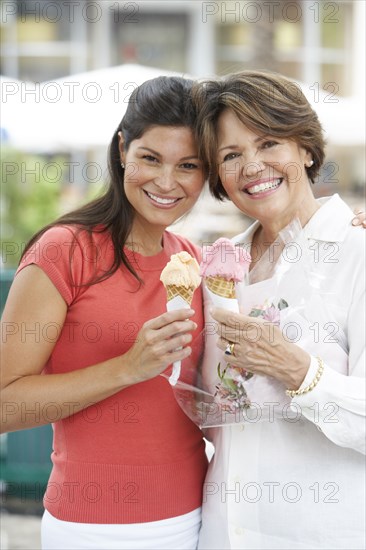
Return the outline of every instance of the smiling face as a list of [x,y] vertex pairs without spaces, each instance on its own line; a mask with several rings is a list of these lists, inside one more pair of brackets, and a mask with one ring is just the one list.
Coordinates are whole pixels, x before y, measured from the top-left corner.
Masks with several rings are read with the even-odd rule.
[[135,212],[133,226],[135,233],[138,228],[154,233],[159,233],[190,210],[198,199],[204,183],[204,175],[202,165],[198,158],[197,149],[192,131],[189,127],[152,126],[138,139],[132,140],[127,151],[124,150],[124,144],[122,135],[120,135],[120,148],[121,160],[125,165],[124,186],[126,195]]
[[305,224],[318,207],[311,190],[305,167],[311,165],[311,155],[294,141],[289,139],[258,135],[245,126],[232,111],[227,109],[219,116],[218,129],[218,151],[217,158],[219,175],[223,186],[229,197],[241,211],[251,217],[259,220],[264,227],[284,227],[296,216]]

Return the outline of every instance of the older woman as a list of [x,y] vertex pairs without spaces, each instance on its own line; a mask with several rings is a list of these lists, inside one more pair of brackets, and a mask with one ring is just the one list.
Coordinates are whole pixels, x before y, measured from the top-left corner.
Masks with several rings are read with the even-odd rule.
[[[251,273],[238,293],[249,297],[251,290],[265,298],[267,281],[273,281],[283,269],[285,308],[278,314],[290,320],[297,319],[300,330],[296,338],[283,331],[280,319],[271,325],[259,316],[253,319],[245,301],[241,302],[241,315],[216,308],[210,312],[218,327],[217,359],[222,360],[225,349],[228,366],[247,373],[247,388],[256,388],[261,412],[268,404],[274,412],[260,422],[245,420],[244,413],[237,424],[212,429],[216,452],[206,479],[200,548],[290,549],[337,548],[364,548],[364,506],[365,382],[365,335],[364,232],[351,227],[352,212],[337,194],[319,202],[313,196],[312,186],[324,160],[324,142],[318,118],[298,87],[280,75],[260,72],[242,72],[217,81],[200,84],[196,97],[199,110],[198,136],[204,158],[211,167],[210,188],[218,199],[228,198],[245,214],[257,220],[247,231],[234,239],[252,251]],[[297,222],[300,232],[290,233],[300,253],[299,262],[283,267],[283,254],[274,267],[275,244],[280,244],[284,230],[293,230]],[[269,402],[260,401],[260,387],[274,390]],[[276,414],[275,405],[280,406],[281,414]]]

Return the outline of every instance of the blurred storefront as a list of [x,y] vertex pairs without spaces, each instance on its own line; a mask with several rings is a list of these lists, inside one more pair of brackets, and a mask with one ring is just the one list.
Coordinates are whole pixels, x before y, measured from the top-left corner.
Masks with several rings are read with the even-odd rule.
[[333,2],[300,0],[296,1],[229,1],[173,0],[104,1],[62,2],[21,0],[2,2],[1,27],[2,32],[1,73],[22,80],[40,81],[49,80],[71,74],[124,63],[135,63],[199,75],[223,74],[245,68],[260,68],[273,69],[313,86],[315,94],[318,86],[333,94],[350,96],[362,94],[364,87],[363,63],[365,3],[361,0],[340,0]]

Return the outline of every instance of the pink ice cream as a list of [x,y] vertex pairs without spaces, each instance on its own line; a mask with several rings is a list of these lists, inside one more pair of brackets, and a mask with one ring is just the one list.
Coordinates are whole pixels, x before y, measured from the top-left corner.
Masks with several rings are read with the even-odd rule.
[[202,260],[200,266],[200,275],[205,278],[210,277],[216,277],[237,282],[242,281],[245,275],[248,271],[251,260],[250,254],[240,246],[235,246],[228,238],[220,238],[212,245],[207,245],[202,248]]

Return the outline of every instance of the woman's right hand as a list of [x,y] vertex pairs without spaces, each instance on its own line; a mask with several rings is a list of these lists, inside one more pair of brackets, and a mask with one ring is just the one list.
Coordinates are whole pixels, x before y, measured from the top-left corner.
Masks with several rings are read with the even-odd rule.
[[183,360],[191,354],[191,348],[187,345],[192,339],[191,332],[197,328],[196,323],[188,318],[194,316],[194,311],[190,309],[181,309],[167,312],[146,322],[138,334],[136,343],[122,356],[123,364],[123,370],[128,372],[131,377],[131,383],[134,384],[150,379],[158,375],[166,369],[172,362]]

